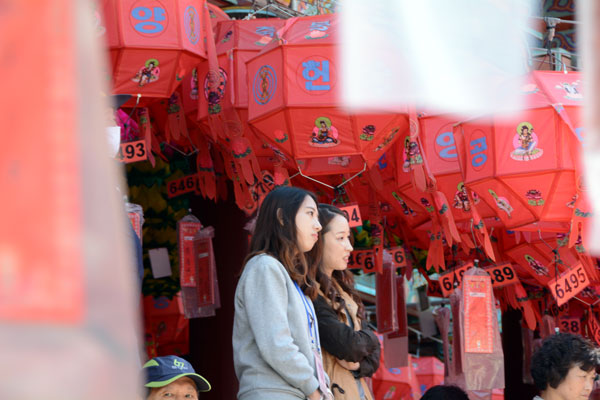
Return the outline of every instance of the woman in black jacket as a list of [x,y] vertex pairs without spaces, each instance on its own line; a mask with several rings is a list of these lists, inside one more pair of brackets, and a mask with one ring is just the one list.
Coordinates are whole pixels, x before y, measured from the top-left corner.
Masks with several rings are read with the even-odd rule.
[[379,341],[364,319],[364,307],[353,285],[352,273],[347,270],[348,259],[352,250],[350,228],[344,213],[336,207],[326,204],[319,204],[319,219],[323,228],[322,237],[324,241],[322,260],[318,266],[316,274],[320,287],[319,295],[314,302],[319,328],[319,333],[323,350],[323,357],[325,369],[331,379],[331,388],[336,400],[343,399],[373,400],[373,396],[368,386],[363,378],[372,376],[379,366],[380,348]]

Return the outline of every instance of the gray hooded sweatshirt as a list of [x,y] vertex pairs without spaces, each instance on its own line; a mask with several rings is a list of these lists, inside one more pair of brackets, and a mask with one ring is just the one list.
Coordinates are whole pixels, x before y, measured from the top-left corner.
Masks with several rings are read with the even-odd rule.
[[[232,343],[233,342],[234,365],[239,384],[238,400],[260,399],[304,399],[318,388],[319,384],[317,379],[305,305],[294,283],[282,264],[272,256],[261,254],[250,259],[246,265],[238,284],[235,295],[235,311]],[[315,316],[311,300],[305,297],[312,312]]]

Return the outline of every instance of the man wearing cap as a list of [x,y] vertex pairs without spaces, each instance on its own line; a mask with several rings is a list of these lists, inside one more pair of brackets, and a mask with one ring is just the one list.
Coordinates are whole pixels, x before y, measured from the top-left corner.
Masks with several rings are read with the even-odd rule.
[[199,392],[205,392],[210,391],[211,387],[208,381],[197,373],[188,361],[176,356],[164,356],[154,358],[147,362],[143,367],[145,374],[145,387],[150,389],[146,400],[156,400],[166,398],[175,400],[184,399],[198,399]]

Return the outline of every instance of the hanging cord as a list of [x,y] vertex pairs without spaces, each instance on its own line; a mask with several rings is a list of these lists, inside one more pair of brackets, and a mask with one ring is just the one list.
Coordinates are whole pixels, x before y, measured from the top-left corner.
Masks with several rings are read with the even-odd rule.
[[336,186],[335,187],[306,175],[302,172],[300,167],[298,164],[298,174],[299,174],[305,178],[313,181],[329,188],[335,190],[336,188],[340,188],[345,185],[349,182],[363,173],[366,169],[367,165],[365,161],[362,170],[358,172],[354,175],[348,179],[343,181],[342,183]]

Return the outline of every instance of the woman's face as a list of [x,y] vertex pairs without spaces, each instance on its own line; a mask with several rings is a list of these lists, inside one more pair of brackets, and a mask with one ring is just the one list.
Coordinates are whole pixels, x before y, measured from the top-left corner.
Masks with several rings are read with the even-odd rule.
[[297,213],[295,219],[296,226],[297,244],[300,251],[304,253],[310,251],[318,240],[318,232],[322,229],[318,219],[318,212],[316,203],[310,196],[306,196]]
[[349,257],[353,249],[350,239],[350,229],[348,221],[340,215],[336,215],[329,223],[327,227],[327,231],[323,236],[324,241],[323,256],[323,261],[322,268],[329,277],[334,270],[346,270]]
[[574,366],[569,370],[567,375],[564,380],[560,383],[556,389],[554,389],[549,386],[547,391],[552,391],[556,399],[557,398],[567,400],[579,400],[588,399],[593,389],[596,373],[594,369],[588,372],[584,371],[578,366]]

